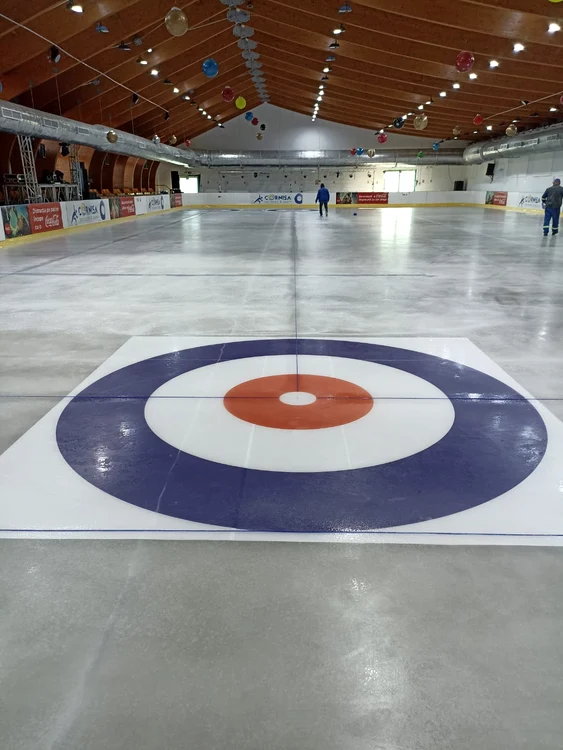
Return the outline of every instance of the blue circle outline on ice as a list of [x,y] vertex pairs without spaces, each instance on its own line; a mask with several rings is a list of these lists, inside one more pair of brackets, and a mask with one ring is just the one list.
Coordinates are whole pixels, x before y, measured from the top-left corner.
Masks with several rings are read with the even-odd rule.
[[187,372],[220,362],[262,356],[296,354],[296,339],[275,339],[214,344],[161,355],[129,365],[100,379],[75,396],[61,413],[55,433],[60,452],[71,467],[88,482],[115,497],[139,507],[189,521],[246,530],[309,532],[357,531],[405,525],[447,516],[482,504],[510,490],[527,478],[541,462],[547,446],[547,431],[541,415],[527,399],[506,384],[475,369],[450,360],[410,350],[362,342],[297,339],[298,354],[357,359],[393,367],[422,378],[439,388],[451,401],[456,415],[451,429],[441,440],[421,452],[386,464],[341,471],[315,472],[288,472],[247,469],[203,459],[174,448],[152,432],[144,417],[145,404],[157,387]]

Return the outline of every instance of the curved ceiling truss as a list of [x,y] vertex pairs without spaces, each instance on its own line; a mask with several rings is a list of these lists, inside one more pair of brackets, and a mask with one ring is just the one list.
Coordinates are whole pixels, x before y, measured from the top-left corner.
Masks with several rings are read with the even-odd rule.
[[[240,114],[233,103],[224,102],[221,92],[226,85],[245,98],[249,109],[265,101],[312,117],[318,103],[318,118],[376,130],[389,127],[395,118],[408,115],[400,134],[421,134],[437,139],[451,139],[453,128],[458,125],[464,138],[475,139],[503,134],[507,125],[516,120],[520,129],[562,120],[563,29],[563,6],[543,0],[341,0],[248,0],[236,6],[249,21],[241,27],[226,0],[199,0],[177,3],[187,14],[189,29],[182,37],[170,36],[163,21],[174,0],[81,0],[83,14],[69,11],[67,0],[28,0],[24,3],[0,0],[0,12],[25,28],[0,18],[0,98],[87,122],[130,131],[149,138],[156,134],[164,141],[174,134],[179,139],[192,138]],[[476,61],[471,74],[456,72],[455,57],[462,49],[473,51]],[[202,61],[212,56],[220,65],[217,77],[208,79],[202,71]],[[413,129],[413,117],[421,112],[428,114],[428,128],[422,134]],[[53,43],[61,50],[60,60],[54,63],[49,53]],[[486,119],[479,127],[472,123],[477,113]],[[332,33],[343,24],[345,33]],[[132,92],[140,97],[134,105]]]

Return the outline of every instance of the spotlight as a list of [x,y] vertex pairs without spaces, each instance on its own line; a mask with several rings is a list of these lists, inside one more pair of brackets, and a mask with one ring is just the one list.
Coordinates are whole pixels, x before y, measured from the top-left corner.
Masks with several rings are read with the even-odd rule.
[[456,89],[460,89],[460,84],[458,83],[454,83],[452,86],[452,88],[458,90]]
[[205,110],[201,110],[203,116],[207,115],[207,112]]
[[423,110],[424,108],[424,104],[423,106],[422,104],[418,106],[418,110]]
[[485,130],[492,131],[493,127],[492,125],[487,125]]
[[343,14],[352,12],[352,7],[346,3],[338,8],[338,13]]
[[173,88],[173,93],[175,94],[179,94],[180,90],[176,87]]
[[325,62],[330,63],[330,62],[334,62],[336,59],[337,58],[333,55],[330,55],[325,58]]
[[151,75],[154,76],[158,76],[159,73],[158,69],[154,68],[151,71]]
[[186,94],[183,94],[181,98],[185,101],[190,101],[190,96]]
[[322,101],[322,97],[320,96],[317,97],[317,102],[321,102]]
[[326,75],[325,75],[320,79],[323,81],[328,81],[329,79],[330,78]]
[[73,0],[68,0],[67,5],[67,9],[79,14],[83,13],[83,6]]
[[513,46],[513,50],[516,54],[517,53],[524,50],[525,48],[523,44],[519,43],[515,43]]
[[470,79],[473,80],[477,79],[477,77],[478,77],[476,73],[470,73],[469,76]]
[[132,101],[135,106],[139,101],[139,95],[135,93],[132,96]]
[[98,33],[105,33],[105,34],[109,33],[109,29],[105,25],[100,22],[98,22],[94,30]]
[[556,107],[551,107],[549,111],[551,112],[555,112],[558,111]]
[[448,95],[447,94],[445,91],[441,91],[443,92],[440,92],[439,96],[443,98],[444,98]]
[[207,119],[211,120],[212,119],[211,115],[207,115]]
[[142,56],[141,56],[137,59],[137,63],[141,65],[148,65],[148,61]]
[[426,101],[426,105],[432,105],[433,103],[433,99],[428,100],[430,101]]
[[52,46],[50,49],[49,54],[49,58],[52,62],[56,64],[57,63],[61,60],[61,54],[59,50],[56,46]]
[[218,123],[218,127],[220,128],[224,128],[224,124],[220,123]]
[[147,51],[148,54],[151,54],[153,52],[153,48],[148,48]]
[[548,33],[553,33],[557,32],[561,30],[561,26],[557,23],[553,22],[551,24],[550,22],[548,29]]
[[333,40],[329,45],[329,49],[335,49],[339,48],[340,45],[339,44],[336,40]]
[[491,68],[495,68],[499,66],[499,62],[496,60],[491,60],[489,63],[489,67]]
[[340,26],[332,30],[334,35],[339,35],[345,32],[346,29],[345,28],[342,23]]
[[198,106],[198,111],[201,112],[203,112],[203,108],[199,107]]
[[131,46],[123,41],[121,41],[119,45],[117,47],[118,50],[125,51],[131,51]]
[[327,74],[327,73],[331,72],[331,68],[327,66],[328,67],[323,68],[323,73]]

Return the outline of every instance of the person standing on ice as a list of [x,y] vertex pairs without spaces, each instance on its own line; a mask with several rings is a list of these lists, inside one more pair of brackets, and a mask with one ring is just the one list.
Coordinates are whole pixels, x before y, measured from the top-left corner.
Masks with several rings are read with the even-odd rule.
[[323,205],[325,210],[325,215],[328,216],[328,203],[330,199],[330,195],[329,191],[322,182],[316,196],[315,203],[318,202],[319,206],[320,216],[323,217]]
[[561,180],[557,178],[553,180],[552,187],[547,188],[542,196],[542,207],[545,209],[543,231],[545,237],[549,232],[550,220],[552,223],[552,235],[558,234],[560,212],[563,200],[563,187],[561,187]]

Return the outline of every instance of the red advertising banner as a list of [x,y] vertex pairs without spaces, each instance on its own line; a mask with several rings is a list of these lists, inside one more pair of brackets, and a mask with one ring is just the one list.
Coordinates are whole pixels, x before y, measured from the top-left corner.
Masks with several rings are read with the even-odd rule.
[[506,206],[507,204],[508,192],[487,191],[485,203],[488,205]]
[[176,193],[172,195],[172,207],[181,207],[182,205],[182,194],[180,193]]
[[388,192],[373,192],[369,193],[365,192],[336,192],[336,205],[351,205],[362,204],[367,205],[388,204],[389,196]]
[[28,206],[28,211],[32,234],[62,229],[63,225],[61,208],[59,203],[49,203],[45,204],[32,204]]
[[119,198],[120,206],[120,217],[130,216],[134,216],[136,214],[135,207],[135,200],[133,196],[128,196]]
[[360,192],[356,195],[358,196],[358,204],[388,204],[389,194],[385,192],[366,193]]

